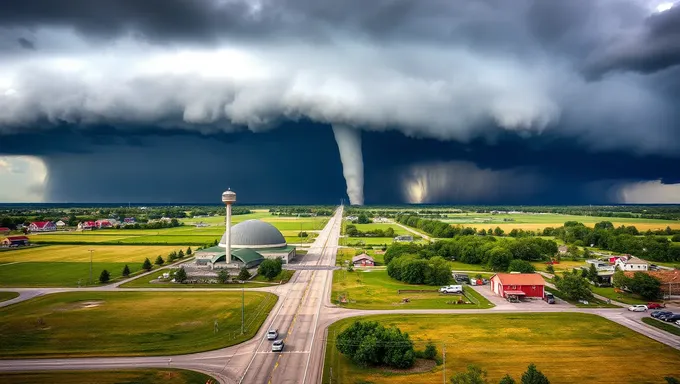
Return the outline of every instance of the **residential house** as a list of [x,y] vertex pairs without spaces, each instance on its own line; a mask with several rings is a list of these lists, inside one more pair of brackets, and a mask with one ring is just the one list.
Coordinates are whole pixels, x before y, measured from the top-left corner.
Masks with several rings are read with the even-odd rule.
[[95,221],[85,221],[78,224],[77,229],[82,231],[85,230],[92,230],[96,228],[97,228]]
[[375,264],[374,259],[370,256],[366,254],[362,254],[355,256],[352,258],[352,262],[355,267],[364,266],[374,266]]
[[8,235],[10,232],[11,231],[10,228],[6,227],[0,227],[0,235]]
[[523,273],[499,273],[492,276],[490,280],[492,292],[502,297],[507,298],[510,296],[518,297],[537,298],[543,298],[545,282],[540,274],[532,273],[527,274]]
[[30,223],[29,227],[29,231],[32,232],[45,232],[56,231],[56,225],[54,222],[48,221],[43,221],[41,222],[34,222]]
[[649,271],[649,263],[635,256],[631,256],[626,260],[620,258],[615,262],[615,266],[624,271]]
[[13,247],[24,246],[29,245],[29,238],[25,236],[8,236],[2,240],[1,245],[5,247]]
[[110,228],[114,225],[111,220],[107,219],[101,219],[96,221],[95,222],[95,226],[100,229],[105,228]]
[[60,220],[55,223],[55,224],[58,229],[62,229],[66,227],[67,225],[64,221]]
[[564,245],[560,245],[558,248],[558,252],[561,254],[566,254],[568,251],[568,246]]
[[409,235],[401,235],[394,238],[394,242],[412,242],[413,240],[413,236]]
[[128,224],[135,224],[136,222],[136,218],[134,217],[127,217],[129,218],[124,218],[123,223],[127,225]]

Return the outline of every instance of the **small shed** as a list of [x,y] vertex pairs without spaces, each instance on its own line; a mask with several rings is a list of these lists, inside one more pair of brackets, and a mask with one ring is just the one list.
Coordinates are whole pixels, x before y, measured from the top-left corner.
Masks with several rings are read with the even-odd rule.
[[374,266],[375,264],[374,259],[370,256],[364,253],[353,257],[352,262],[354,266]]

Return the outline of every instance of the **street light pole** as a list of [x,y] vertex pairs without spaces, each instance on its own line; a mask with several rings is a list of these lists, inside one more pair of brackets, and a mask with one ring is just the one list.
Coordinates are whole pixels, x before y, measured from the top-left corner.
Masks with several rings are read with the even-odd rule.
[[92,280],[93,266],[92,264],[93,260],[93,255],[94,249],[88,249],[88,250],[90,253],[90,267],[89,282],[90,286],[92,284]]

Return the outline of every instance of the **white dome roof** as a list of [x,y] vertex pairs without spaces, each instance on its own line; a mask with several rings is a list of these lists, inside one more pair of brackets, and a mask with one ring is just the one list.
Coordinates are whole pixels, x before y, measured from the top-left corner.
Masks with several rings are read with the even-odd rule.
[[[258,220],[252,219],[233,225],[231,229],[231,248],[271,248],[284,247],[287,245],[284,237],[278,229],[271,224]],[[226,233],[220,240],[220,246],[226,246]]]

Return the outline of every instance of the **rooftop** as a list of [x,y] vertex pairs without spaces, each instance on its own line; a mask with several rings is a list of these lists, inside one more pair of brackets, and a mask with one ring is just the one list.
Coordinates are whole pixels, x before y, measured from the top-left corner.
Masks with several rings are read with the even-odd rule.
[[[284,237],[278,229],[272,225],[263,221],[251,219],[241,222],[231,227],[231,246],[234,248],[277,248],[286,247],[287,245]],[[226,244],[226,232],[220,240],[220,245],[224,247]]]
[[491,278],[498,277],[500,281],[503,285],[545,285],[545,281],[541,275],[536,273],[517,274],[509,273],[498,273]]

